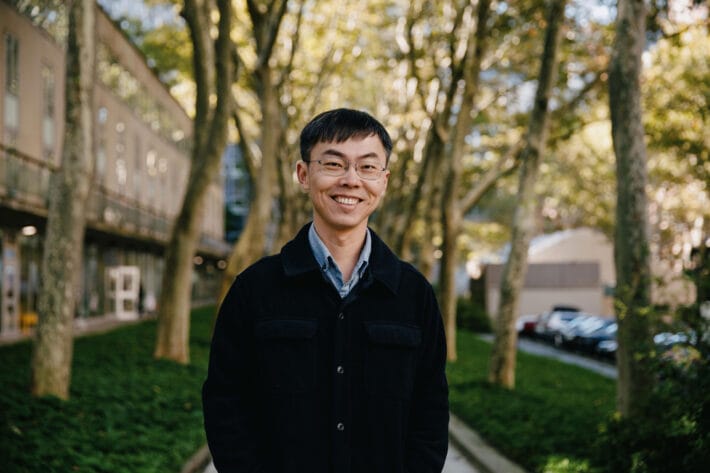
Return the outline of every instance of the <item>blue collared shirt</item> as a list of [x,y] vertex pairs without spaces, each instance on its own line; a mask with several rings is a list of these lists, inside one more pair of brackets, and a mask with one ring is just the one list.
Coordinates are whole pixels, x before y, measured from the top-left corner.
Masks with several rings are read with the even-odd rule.
[[341,298],[345,298],[362,277],[368,263],[371,251],[371,238],[369,229],[367,230],[364,244],[352,275],[349,281],[344,282],[342,273],[340,269],[327,248],[316,232],[313,224],[311,224],[308,235],[310,246],[313,252],[315,258],[321,270],[326,277],[333,285],[339,293]]

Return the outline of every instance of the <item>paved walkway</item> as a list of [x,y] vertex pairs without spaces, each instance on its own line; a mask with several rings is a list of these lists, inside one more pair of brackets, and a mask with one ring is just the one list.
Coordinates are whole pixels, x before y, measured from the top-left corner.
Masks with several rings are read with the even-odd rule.
[[480,469],[475,468],[454,445],[449,444],[449,449],[443,471],[443,473],[482,473]]
[[[155,318],[157,314],[145,314],[135,319],[129,320],[119,319],[114,315],[95,316],[84,318],[74,318],[74,337],[79,337],[91,334],[96,334],[106,332],[118,327],[142,322],[146,320]],[[21,331],[17,331],[9,333],[0,333],[0,346],[7,345],[30,339],[33,335],[33,330],[25,332]]]
[[[556,348],[550,344],[521,337],[518,341],[518,350],[524,352],[556,359],[565,363],[576,365],[595,372],[611,379],[616,379],[618,372],[615,364],[580,355],[561,349]],[[489,334],[480,335],[481,339],[492,342],[493,336]]]
[[525,352],[544,356],[554,358],[565,363],[571,364],[585,368],[612,379],[616,379],[618,374],[615,364],[587,357],[556,348],[548,344],[542,342],[526,339],[521,339],[518,343],[518,349]]
[[[479,469],[475,468],[463,455],[456,447],[450,444],[444,468],[442,473],[484,473]],[[204,473],[217,473],[217,470],[211,462],[204,471]]]

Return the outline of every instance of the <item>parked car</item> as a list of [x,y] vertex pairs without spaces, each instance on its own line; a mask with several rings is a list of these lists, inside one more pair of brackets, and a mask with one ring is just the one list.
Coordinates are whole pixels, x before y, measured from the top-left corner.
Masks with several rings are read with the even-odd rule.
[[616,337],[618,328],[616,321],[612,319],[604,319],[603,324],[599,327],[586,333],[582,333],[576,336],[569,344],[576,350],[589,354],[610,358],[615,357],[616,350],[618,346]]
[[537,324],[540,317],[539,314],[526,314],[519,317],[516,322],[516,328],[519,337],[533,337],[535,334],[535,328]]
[[580,313],[580,315],[572,320],[560,330],[560,338],[554,342],[559,346],[560,344],[565,347],[574,348],[574,341],[576,337],[590,333],[598,329],[603,327],[605,323],[608,319],[599,315],[594,314]]
[[697,338],[694,331],[688,332],[662,332],[654,335],[653,339],[656,346],[662,350],[668,349],[676,345],[695,345]]
[[663,332],[656,334],[653,338],[656,348],[662,359],[678,364],[686,364],[700,357],[700,352],[698,349],[698,340],[697,333],[692,329],[687,331],[671,332]]
[[578,311],[564,311],[555,310],[542,314],[535,328],[535,336],[543,340],[554,343],[561,346],[562,340],[561,330],[569,324],[573,320],[581,315],[582,313]]

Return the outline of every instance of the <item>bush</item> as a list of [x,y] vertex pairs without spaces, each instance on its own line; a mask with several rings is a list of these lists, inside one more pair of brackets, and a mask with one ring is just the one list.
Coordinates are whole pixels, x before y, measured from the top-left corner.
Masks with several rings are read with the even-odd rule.
[[105,334],[83,337],[75,341],[70,400],[64,401],[49,397],[37,399],[30,396],[28,386],[31,351],[31,343],[25,342],[0,348],[0,470],[7,473],[44,472],[71,472],[150,473],[180,470],[183,464],[205,441],[202,420],[200,388],[206,373],[213,308],[193,310],[191,345],[192,364],[184,365],[154,359],[152,355],[155,340],[156,322],[150,321],[121,328]]
[[596,435],[600,423],[614,411],[615,381],[588,370],[552,359],[521,352],[517,356],[515,389],[507,389],[490,384],[487,379],[490,356],[491,344],[464,329],[457,334],[458,360],[447,365],[450,394],[450,410],[480,434],[490,444],[506,456],[530,472],[559,473],[596,473],[590,466],[592,438]]
[[474,303],[470,298],[459,298],[457,301],[457,327],[463,329],[480,333],[490,333],[492,330],[490,318],[484,308],[479,304]]
[[688,473],[706,472],[710,461],[710,378],[710,349],[706,339],[701,338],[701,343],[694,348],[675,346],[676,354],[668,353],[658,358],[656,366],[657,382],[649,401],[639,416],[632,418],[622,418],[617,415],[611,416],[602,428],[594,461],[603,471],[625,473],[663,473],[673,471]]

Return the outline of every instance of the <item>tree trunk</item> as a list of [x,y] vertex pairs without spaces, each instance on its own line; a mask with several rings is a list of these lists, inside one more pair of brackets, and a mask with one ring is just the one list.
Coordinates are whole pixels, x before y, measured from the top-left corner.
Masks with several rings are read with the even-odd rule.
[[[412,190],[404,200],[403,209],[397,209],[397,217],[392,224],[390,231],[390,242],[394,253],[400,255],[405,252],[405,245],[415,220],[418,207],[422,204],[422,195],[427,195],[432,186],[431,179],[435,177],[436,162],[443,153],[444,143],[436,129],[436,125],[432,123],[432,128],[428,131],[427,140],[424,150],[417,182]],[[446,112],[442,112],[447,118],[450,114]]]
[[478,86],[487,30],[486,25],[490,4],[490,0],[479,0],[478,4],[475,36],[471,34],[466,59],[463,66],[465,83],[461,103],[452,138],[451,151],[448,166],[448,176],[443,187],[442,210],[442,234],[443,238],[440,283],[442,316],[443,314],[447,344],[447,357],[449,361],[457,360],[456,339],[456,310],[457,300],[455,275],[459,259],[457,241],[460,234],[463,215],[459,199],[459,193],[466,136],[470,133],[473,121],[474,101]]
[[615,304],[617,319],[619,325],[617,357],[618,374],[617,389],[617,408],[623,416],[634,416],[638,413],[651,391],[653,380],[648,364],[648,354],[652,346],[649,324],[651,309],[651,281],[647,216],[646,185],[647,180],[646,157],[642,119],[640,84],[641,57],[644,46],[645,30],[645,9],[643,0],[619,0],[617,11],[616,36],[609,73],[610,107],[613,144],[616,157],[617,177],[617,201],[615,239],[615,256],[616,278]]
[[[281,118],[286,116],[280,101],[284,77],[277,77],[277,70],[270,64],[278,32],[289,3],[285,0],[277,0],[263,8],[255,2],[247,2],[248,10],[253,26],[252,30],[257,54],[257,64],[252,72],[261,110],[261,133],[258,143],[261,153],[260,165],[256,176],[252,176],[252,199],[246,224],[230,256],[223,278],[219,301],[223,299],[236,276],[242,271],[269,251],[280,235],[266,235],[273,220],[274,198],[278,183],[279,163],[279,156],[284,145],[284,125]],[[243,140],[248,138],[242,135]]]
[[42,286],[38,300],[39,320],[33,347],[31,391],[34,396],[52,395],[68,400],[73,352],[73,324],[82,258],[86,209],[93,170],[92,126],[93,116],[91,100],[93,87],[95,52],[95,6],[93,0],[75,0],[70,6],[66,75],[66,132],[61,165],[52,180],[42,267]]
[[519,304],[519,298],[524,282],[527,269],[527,256],[530,240],[535,231],[537,202],[534,189],[540,162],[545,150],[548,118],[548,103],[556,74],[556,55],[564,14],[565,0],[553,0],[548,13],[546,34],[537,89],[524,149],[521,154],[521,167],[517,203],[513,221],[509,257],[503,271],[500,293],[500,305],[495,325],[495,336],[490,362],[488,379],[492,383],[511,389],[515,387],[515,373],[517,334],[515,327]]
[[220,300],[225,296],[236,276],[253,263],[266,254],[267,250],[267,233],[272,219],[274,207],[274,189],[277,182],[278,162],[279,149],[282,144],[283,133],[280,118],[281,113],[278,92],[275,87],[272,78],[273,72],[266,63],[257,73],[259,80],[258,94],[260,99],[262,116],[261,127],[262,131],[261,142],[261,162],[257,176],[253,176],[252,199],[246,224],[230,256],[223,278]]
[[[458,261],[457,238],[460,233],[461,219],[458,209],[458,202],[445,195],[442,204],[442,233],[443,241],[442,246],[441,271],[439,279],[440,287],[440,300],[442,316],[444,320],[447,348],[447,359],[455,362],[457,358],[456,335],[456,287],[455,280],[456,268]],[[446,188],[452,187],[451,191],[444,191],[447,195],[455,190],[454,184],[448,181]]]
[[[232,13],[230,0],[217,0],[220,16],[218,26],[219,33],[214,46],[215,55],[211,55],[212,44],[209,38],[210,21],[208,3],[201,4],[188,0],[185,4],[184,16],[190,28],[194,49],[194,64],[197,89],[195,128],[195,143],[193,147],[190,174],[181,210],[173,225],[170,241],[166,251],[160,298],[157,334],[154,356],[182,363],[189,363],[189,338],[191,289],[193,270],[193,258],[199,241],[203,206],[210,183],[219,170],[222,155],[227,139],[228,122],[230,115],[232,72],[230,31]],[[208,103],[211,90],[216,90],[217,101],[213,107]],[[212,72],[212,67],[216,67],[216,74]],[[217,84],[211,83],[212,76]],[[214,64],[209,60],[214,56]]]
[[305,219],[300,218],[301,203],[300,200],[301,194],[298,193],[293,181],[293,174],[294,166],[289,153],[280,152],[278,156],[278,177],[280,217],[276,239],[271,249],[275,252],[284,246],[288,241],[292,239],[297,230],[299,222],[303,221],[305,224]]

